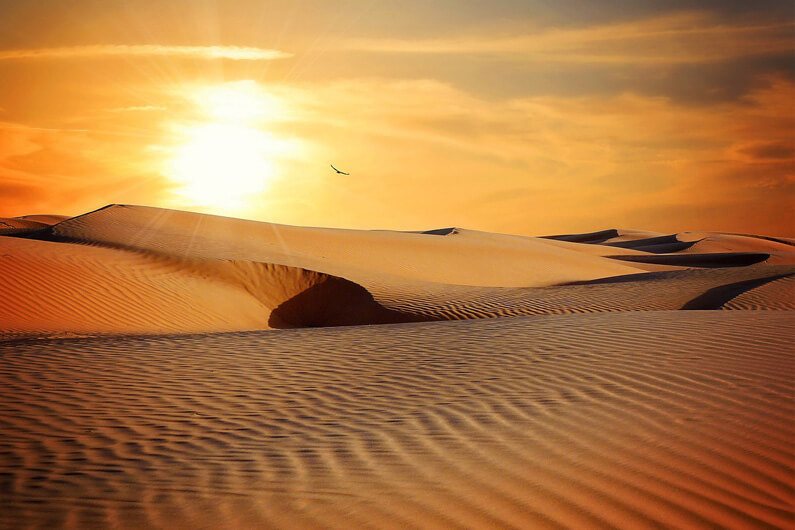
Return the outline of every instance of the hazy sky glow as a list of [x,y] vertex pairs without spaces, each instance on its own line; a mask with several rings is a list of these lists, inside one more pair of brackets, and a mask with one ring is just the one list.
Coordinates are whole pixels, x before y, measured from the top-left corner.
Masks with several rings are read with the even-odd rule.
[[[162,206],[293,224],[369,228],[419,229],[457,226],[530,235],[620,227],[665,231],[716,230],[795,236],[792,201],[795,184],[795,13],[792,2],[516,0],[358,1],[42,0],[0,4],[0,217],[39,213],[78,214],[113,202]],[[330,163],[352,174],[336,176]]]

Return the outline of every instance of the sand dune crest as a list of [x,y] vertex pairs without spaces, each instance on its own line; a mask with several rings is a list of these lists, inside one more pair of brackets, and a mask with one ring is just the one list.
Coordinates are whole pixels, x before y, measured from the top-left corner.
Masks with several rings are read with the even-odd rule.
[[435,237],[415,233],[297,227],[138,206],[113,205],[60,223],[52,227],[51,236],[61,241],[99,244],[131,249],[148,250],[185,257],[266,262],[299,267],[347,278],[360,284],[373,274],[389,275],[404,279],[442,283],[490,286],[536,286],[625,274],[635,272],[631,266],[601,257],[549,244],[537,238],[526,238],[471,232],[450,237]]

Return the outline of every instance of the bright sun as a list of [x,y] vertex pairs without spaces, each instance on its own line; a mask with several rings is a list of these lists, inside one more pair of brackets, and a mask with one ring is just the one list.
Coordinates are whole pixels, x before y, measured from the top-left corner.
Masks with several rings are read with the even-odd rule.
[[177,149],[170,163],[169,177],[179,185],[178,195],[195,203],[221,210],[237,210],[244,207],[248,198],[266,191],[277,173],[277,159],[291,149],[291,142],[277,138],[261,128],[284,112],[284,107],[278,99],[263,92],[254,82],[244,81],[201,90],[193,98],[201,112],[203,121],[183,129],[188,140]]

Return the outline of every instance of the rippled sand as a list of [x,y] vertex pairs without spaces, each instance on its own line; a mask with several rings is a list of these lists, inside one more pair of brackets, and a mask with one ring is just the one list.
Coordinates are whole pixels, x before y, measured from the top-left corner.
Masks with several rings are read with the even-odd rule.
[[793,361],[789,345],[795,325],[786,312],[675,312],[590,314],[205,335],[26,341],[0,345],[0,401],[3,508],[0,519],[6,528],[26,526],[206,528],[307,527],[481,527],[754,527],[790,525],[793,517]]
[[148,208],[114,206],[72,219],[49,215],[5,220],[0,235],[0,528],[740,528],[793,527],[795,516],[794,258],[791,240],[715,233],[660,234],[617,230],[537,238],[448,229],[417,233],[352,231],[290,227]]

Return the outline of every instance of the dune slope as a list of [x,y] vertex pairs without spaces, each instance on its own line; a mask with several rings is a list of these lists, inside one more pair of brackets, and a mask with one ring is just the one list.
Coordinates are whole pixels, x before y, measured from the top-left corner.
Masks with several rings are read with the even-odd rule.
[[65,241],[111,245],[129,249],[146,250],[182,257],[269,262],[305,268],[344,277],[360,284],[372,274],[391,275],[403,279],[468,285],[495,286],[533,286],[592,279],[636,272],[630,265],[538,241],[534,238],[509,239],[493,234],[486,238],[462,237],[438,237],[413,233],[297,227],[147,207],[114,205],[52,226],[52,236]]
[[0,335],[71,333],[183,333],[394,322],[418,320],[422,317],[408,316],[381,307],[363,287],[344,279],[295,267],[246,261],[181,259],[151,252],[133,252],[98,246],[67,244],[17,238],[0,238],[0,297]]

